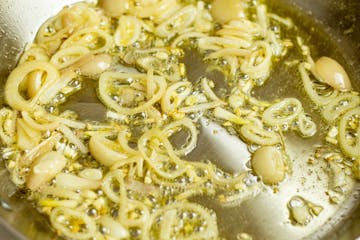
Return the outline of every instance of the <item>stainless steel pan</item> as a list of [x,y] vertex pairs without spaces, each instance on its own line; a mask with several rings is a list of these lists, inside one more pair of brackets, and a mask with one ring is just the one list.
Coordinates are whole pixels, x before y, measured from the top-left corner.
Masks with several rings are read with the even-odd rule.
[[[301,164],[295,165],[294,179],[286,184],[278,194],[263,194],[234,208],[224,208],[213,206],[218,214],[218,218],[223,219],[220,224],[220,231],[227,236],[234,236],[238,232],[247,232],[256,239],[355,239],[360,236],[360,207],[359,209],[360,184],[356,183],[348,199],[338,206],[327,204],[324,213],[321,217],[307,227],[290,227],[286,205],[290,195],[294,195],[298,190],[308,198],[318,201],[324,201],[325,197],[321,195],[325,190],[326,186],[313,175],[307,173],[306,168]],[[311,46],[313,55],[318,56],[325,55],[335,57],[346,68],[352,79],[356,89],[360,91],[360,0],[273,0],[270,5],[272,10],[278,14],[292,17]],[[48,1],[44,0],[1,0],[0,5],[0,79],[3,83],[16,62],[26,43],[32,41],[40,24],[60,10],[64,5],[72,3],[77,0]],[[21,195],[11,183],[5,170],[1,163],[0,172],[0,239],[51,239],[53,235],[47,222],[29,203],[19,197]],[[281,67],[275,68],[271,77],[274,81],[258,91],[258,95],[266,99],[289,95],[301,97],[299,92],[294,88],[295,80],[299,79],[295,72],[285,71]],[[290,136],[289,141],[293,141],[292,156],[301,159],[305,158],[307,153],[311,149],[314,142],[304,142]],[[208,138],[200,137],[200,142],[195,157],[207,158],[206,151],[210,144]],[[306,178],[305,184],[300,184],[302,178]]]

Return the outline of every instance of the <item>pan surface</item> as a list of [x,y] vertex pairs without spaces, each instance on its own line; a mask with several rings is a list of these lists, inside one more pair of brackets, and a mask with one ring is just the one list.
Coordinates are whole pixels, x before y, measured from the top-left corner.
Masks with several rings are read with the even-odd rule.
[[[331,204],[327,195],[329,178],[322,163],[315,164],[309,168],[307,161],[310,153],[314,151],[314,147],[320,140],[320,136],[305,141],[293,134],[287,134],[288,146],[293,166],[293,175],[291,179],[280,185],[278,193],[264,192],[238,206],[225,208],[218,206],[209,199],[197,199],[216,211],[219,221],[220,234],[230,240],[236,238],[237,233],[246,232],[256,239],[353,239],[360,235],[359,226],[354,226],[360,221],[359,210],[355,211],[358,201],[360,188],[359,184],[354,182],[352,193],[339,204]],[[348,0],[340,1],[331,0],[325,1],[318,0],[294,1],[279,0],[270,2],[270,10],[280,15],[292,17],[306,43],[311,47],[312,53],[315,58],[325,55],[337,59],[345,68],[351,77],[355,90],[360,90],[360,26],[360,2]],[[76,2],[76,0],[64,0],[50,3],[44,0],[23,1],[19,0],[3,0],[0,4],[0,78],[3,83],[11,70],[14,66],[26,42],[31,42],[40,24],[49,17],[57,13],[64,5]],[[49,227],[46,221],[29,204],[17,197],[22,193],[18,193],[8,178],[6,171],[2,166],[0,173],[0,206],[1,224],[0,235],[6,239],[50,239],[52,235],[49,231]],[[256,91],[257,96],[265,100],[271,100],[281,97],[297,97],[303,102],[306,109],[321,127],[321,121],[310,107],[310,103],[305,97],[300,87],[300,81],[295,69],[284,68],[284,63],[280,63],[273,71],[271,77],[266,85]],[[286,206],[290,198],[299,195],[312,202],[322,206],[325,210],[306,227],[293,226],[289,219],[289,213]],[[206,158],[205,152],[209,144],[206,139],[201,140],[195,153],[200,158]],[[194,69],[199,63],[189,60]],[[296,58],[296,53],[288,55],[289,59]]]

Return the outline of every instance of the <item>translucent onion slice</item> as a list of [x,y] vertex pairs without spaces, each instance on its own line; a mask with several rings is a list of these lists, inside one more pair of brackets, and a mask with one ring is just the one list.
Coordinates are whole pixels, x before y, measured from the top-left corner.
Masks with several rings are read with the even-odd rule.
[[294,98],[286,98],[281,101],[269,107],[264,111],[262,119],[264,123],[273,126],[288,125],[292,123],[298,116],[303,110],[301,102],[298,99]]
[[250,54],[241,65],[241,71],[247,74],[253,79],[264,79],[268,78],[270,73],[270,69],[272,62],[271,60],[273,55],[270,45],[266,42],[256,42],[253,46],[253,48],[257,49]]
[[359,158],[360,156],[360,108],[358,107],[357,107],[353,109],[344,114],[341,118],[339,124],[339,132],[338,134],[339,144],[341,148],[347,156],[352,157]]
[[124,174],[121,170],[117,169],[109,172],[107,174],[104,178],[102,182],[102,189],[105,193],[109,199],[110,199],[114,202],[119,203],[126,204],[126,191],[124,182],[123,178]]
[[300,73],[303,85],[306,92],[309,97],[316,105],[321,106],[328,104],[331,101],[338,95],[338,92],[336,91],[331,92],[331,94],[327,96],[323,96],[318,93],[312,80],[311,80],[307,71],[305,68],[305,64],[301,63],[298,68]]
[[57,207],[52,210],[50,214],[50,220],[54,228],[62,235],[70,239],[82,240],[89,239],[94,236],[96,230],[96,226],[95,221],[91,218],[84,212],[82,212],[63,207]]
[[51,195],[56,197],[68,199],[73,199],[79,202],[82,200],[80,194],[75,191],[63,188],[51,186],[52,187],[48,186],[50,187],[44,186],[46,187],[41,188],[41,193],[45,196]]
[[81,57],[90,52],[90,51],[87,47],[83,46],[71,46],[67,48],[64,48],[58,51],[51,57],[50,62],[51,63],[58,69],[62,69],[67,67],[79,60]]
[[126,205],[122,204],[119,211],[119,215],[118,217],[120,221],[121,222],[127,227],[141,227],[142,229],[146,229],[146,227],[149,223],[150,217],[150,212],[148,206],[143,203],[143,202],[135,200],[130,200],[129,198]]
[[25,111],[22,111],[21,113],[22,117],[26,123],[27,125],[36,130],[43,131],[52,130],[56,129],[59,126],[60,122],[58,121],[46,123],[39,123],[31,117],[29,113]]
[[181,34],[172,41],[171,45],[172,47],[176,47],[180,45],[189,39],[196,39],[208,36],[202,33],[196,32],[190,31],[192,32],[186,32]]
[[302,113],[298,115],[298,128],[300,132],[303,137],[310,137],[315,135],[317,131],[317,127],[316,125],[309,116],[306,116],[306,114]]
[[181,149],[177,149],[175,150],[176,154],[181,155],[185,155],[189,153],[196,147],[197,141],[197,137],[198,133],[195,124],[188,118],[184,118],[184,119],[176,121],[174,121],[164,127],[163,131],[165,136],[169,137],[178,131],[183,129],[183,127],[187,128],[188,129],[190,134],[187,138],[188,139],[187,143],[182,146]]
[[[184,161],[179,158],[176,154],[170,142],[159,129],[151,129],[143,134],[140,138],[138,142],[138,148],[143,157],[151,167],[154,171],[162,177],[168,179],[173,179],[180,176],[187,170],[187,166]],[[150,148],[149,143],[150,145],[151,141],[155,141],[157,144],[161,144],[164,148],[166,152],[167,156],[160,154],[154,149]]]
[[3,144],[10,145],[15,141],[16,123],[17,116],[17,112],[11,110],[7,108],[3,108],[1,109],[0,110],[0,137]]
[[72,46],[78,46],[87,47],[91,52],[95,54],[98,53],[102,53],[106,52],[111,48],[113,43],[113,39],[111,35],[104,31],[100,29],[96,28],[85,28],[78,31],[72,35],[61,45],[61,49],[68,48]]
[[37,130],[32,128],[22,119],[18,118],[16,123],[17,127],[17,145],[23,150],[29,150],[35,147],[40,142],[41,138],[41,132]]
[[41,95],[39,93],[38,101],[43,105],[50,103],[62,89],[68,85],[77,75],[75,72],[71,71],[64,71],[59,78],[50,85],[51,84],[44,85]]
[[76,191],[77,190],[87,190],[89,189],[94,190],[98,189],[101,185],[101,181],[97,180],[89,179],[80,177],[76,175],[68,173],[60,173],[56,175],[56,185],[59,187],[67,189]]
[[167,88],[161,100],[161,106],[164,113],[169,113],[177,109],[189,94],[191,93],[192,87],[191,83],[186,81],[182,82],[182,81],[173,84]]
[[344,93],[335,98],[325,106],[322,112],[323,117],[330,123],[334,123],[338,118],[340,116],[349,110],[359,105],[360,103],[360,97],[351,93]]
[[240,128],[240,132],[243,137],[250,142],[261,145],[274,145],[281,142],[279,135],[274,132],[265,130],[262,128],[253,124],[245,124]]
[[138,151],[134,149],[129,146],[129,139],[131,135],[131,133],[128,127],[124,126],[123,125],[119,131],[117,138],[117,142],[119,143],[121,147],[127,154],[134,155],[138,154]]
[[188,5],[182,9],[165,21],[158,26],[155,30],[155,32],[158,36],[163,37],[171,38],[175,34],[191,25],[194,21],[196,17],[197,11],[196,7],[192,6],[193,5]]
[[[149,237],[156,239],[160,239],[161,235],[165,239],[170,239],[166,237],[188,240],[209,239],[216,239],[218,236],[218,231],[216,219],[216,215],[198,204],[192,203],[186,201],[176,202],[177,203],[170,204],[160,209],[151,215],[150,224],[150,234],[158,233],[156,236],[152,235]],[[187,224],[178,224],[182,221],[191,221],[191,219],[184,218],[186,219],[181,220],[182,213],[192,214],[196,215],[196,219],[200,222],[206,222],[205,226],[198,231],[186,229]],[[176,228],[180,228],[180,230],[176,232]]]
[[232,37],[226,36],[228,37],[205,37],[199,38],[198,43],[199,48],[202,50],[220,50],[226,48],[235,48],[237,49],[248,48],[251,46],[251,42],[240,38]]
[[20,92],[20,86],[27,78],[28,74],[34,71],[41,71],[46,72],[46,79],[43,81],[51,85],[54,81],[58,79],[59,74],[56,68],[51,64],[44,62],[33,61],[31,62],[27,62],[19,66],[12,71],[7,80],[5,84],[5,99],[8,104],[14,109],[22,111],[27,111],[31,112],[36,103],[37,102],[33,100],[37,98],[36,96],[32,99],[28,100],[24,99]]
[[159,101],[164,94],[166,87],[166,82],[164,78],[159,76],[153,76],[154,81],[155,81],[157,86],[157,90],[155,94],[149,99],[144,103],[136,107],[132,108],[122,106],[112,98],[109,94],[109,89],[114,81],[118,80],[123,81],[127,81],[127,79],[139,79],[146,83],[146,80],[148,76],[147,74],[133,74],[114,72],[105,72],[100,76],[99,83],[99,96],[102,102],[108,107],[116,111],[121,114],[128,115],[133,115],[140,112],[144,112],[147,108],[151,106],[158,101]]
[[19,61],[19,65],[30,61],[38,61],[47,62],[49,61],[49,57],[47,54],[45,49],[37,44],[31,43],[33,44],[27,44],[25,48],[25,50]]
[[158,23],[158,24],[162,22],[168,18],[176,12],[180,8],[180,4],[178,4],[176,0],[159,0],[157,1],[141,1],[140,4],[134,4],[136,5],[130,7],[130,11],[136,16],[140,17],[141,18],[152,18],[154,22]]
[[43,72],[41,71],[33,71],[35,72],[31,72],[28,76],[27,83],[27,93],[30,98],[31,98],[35,97],[41,88],[41,87],[43,83]]
[[74,144],[79,150],[82,154],[86,154],[88,153],[88,149],[80,139],[75,135],[73,131],[66,126],[62,124],[60,124],[60,126],[58,128],[59,131],[62,132],[69,142]]
[[232,122],[233,123],[241,125],[249,123],[250,122],[245,119],[241,118],[234,114],[230,112],[225,109],[220,107],[216,107],[214,110],[214,116],[218,119],[220,119]]
[[201,86],[205,95],[211,100],[216,102],[220,102],[224,104],[227,104],[223,101],[214,93],[209,84],[209,80],[206,78],[202,78],[201,81]]
[[250,53],[250,51],[245,49],[227,48],[223,48],[225,49],[216,50],[218,51],[211,53],[205,57],[205,60],[210,59],[216,59],[222,57],[229,56],[244,57],[249,55]]
[[139,38],[141,33],[142,24],[140,20],[133,16],[128,16],[124,15],[119,18],[118,22],[118,26],[114,34],[114,41],[117,46],[127,46],[131,45],[136,42]]

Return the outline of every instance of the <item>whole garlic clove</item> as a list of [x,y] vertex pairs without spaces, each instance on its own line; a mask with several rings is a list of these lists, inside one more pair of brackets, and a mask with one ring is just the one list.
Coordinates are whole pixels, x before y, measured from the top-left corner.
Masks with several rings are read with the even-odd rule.
[[33,191],[39,188],[45,183],[55,177],[66,165],[67,161],[66,157],[62,154],[53,150],[42,155],[36,159],[33,165],[29,176],[27,180],[27,187]]
[[244,12],[241,0],[214,0],[212,3],[211,13],[215,21],[216,21],[222,24],[226,23],[232,20],[244,17]]
[[266,184],[276,184],[284,180],[286,171],[286,168],[284,160],[284,156],[283,152],[278,149],[274,146],[265,146],[258,149],[254,154],[251,161],[253,169],[258,176],[261,177],[262,181]]
[[327,57],[320,57],[315,63],[312,70],[315,76],[325,83],[329,85],[335,89],[341,91],[350,91],[352,88],[350,80],[348,75],[342,66],[335,60],[331,58]]

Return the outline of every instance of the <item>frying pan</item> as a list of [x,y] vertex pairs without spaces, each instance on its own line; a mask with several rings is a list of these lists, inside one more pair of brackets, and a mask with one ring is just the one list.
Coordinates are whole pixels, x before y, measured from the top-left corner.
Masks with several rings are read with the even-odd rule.
[[[354,239],[360,236],[360,209],[359,205],[360,191],[360,184],[355,182],[351,194],[339,205],[325,204],[325,185],[313,178],[314,174],[309,174],[304,165],[295,166],[294,175],[299,176],[284,185],[278,194],[265,194],[245,202],[235,208],[221,208],[203,200],[208,205],[214,208],[221,222],[219,228],[222,234],[232,240],[237,233],[245,232],[257,239]],[[314,58],[324,55],[337,59],[345,68],[351,77],[355,90],[360,91],[360,0],[274,0],[269,3],[270,10],[283,16],[291,16],[305,40],[310,45]],[[55,14],[65,5],[73,3],[78,0],[61,0],[56,1],[38,0],[1,0],[0,5],[0,81],[5,82],[8,74],[14,67],[26,43],[32,41],[38,28],[46,19]],[[0,172],[0,239],[52,239],[54,236],[47,221],[25,200],[21,198],[22,193],[12,184],[6,171],[1,163]],[[286,204],[290,196],[297,193],[312,201],[323,203],[327,206],[321,216],[306,227],[292,226],[289,222]],[[280,66],[274,68],[269,83],[263,88],[258,90],[256,94],[262,98],[269,100],[279,97],[293,96],[301,98],[301,93],[293,87],[299,82],[299,78],[294,71],[286,70]],[[304,159],[311,149],[313,142],[304,142],[289,135],[294,146],[292,156],[298,159]],[[200,137],[199,146],[195,157],[206,157],[206,149],[209,145],[209,139]],[[298,184],[302,178],[306,179],[305,184]],[[322,177],[321,173],[316,173],[318,177]],[[0,97],[4,98],[1,90]]]

